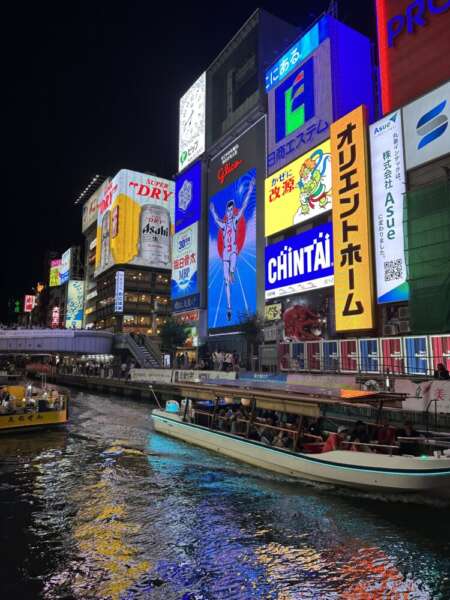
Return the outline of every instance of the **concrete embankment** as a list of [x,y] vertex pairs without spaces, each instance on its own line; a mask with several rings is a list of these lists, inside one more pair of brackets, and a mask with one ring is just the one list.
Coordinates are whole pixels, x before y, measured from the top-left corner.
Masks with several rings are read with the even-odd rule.
[[[77,387],[81,389],[141,399],[155,406],[158,400],[162,407],[168,399],[179,399],[187,397],[206,400],[213,399],[216,395],[211,387],[206,384],[193,386],[193,381],[168,382],[164,381],[141,382],[115,378],[104,378],[92,376],[60,374],[50,378],[57,384],[69,387]],[[424,429],[428,427],[433,430],[450,431],[450,414],[435,412],[432,407],[428,414],[424,411],[400,410],[389,411],[389,418],[392,423],[400,425],[408,420],[413,422],[416,426]],[[355,420],[359,418],[375,421],[377,412],[375,408],[335,406],[327,412],[327,416],[332,417]],[[242,388],[238,393],[245,396],[258,394],[258,389],[248,382],[248,387]],[[266,392],[271,389],[268,381],[264,387]],[[273,391],[275,395],[279,389],[274,387]],[[215,382],[220,386],[220,381]]]

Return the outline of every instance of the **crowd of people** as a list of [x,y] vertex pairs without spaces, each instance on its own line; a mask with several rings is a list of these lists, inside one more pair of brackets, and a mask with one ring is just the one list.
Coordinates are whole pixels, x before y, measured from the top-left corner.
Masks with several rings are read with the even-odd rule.
[[212,352],[206,351],[200,359],[190,358],[187,352],[181,352],[175,355],[174,367],[178,369],[209,370],[229,372],[234,371],[239,372],[240,368],[240,356],[236,350],[227,352],[220,350],[216,350]]

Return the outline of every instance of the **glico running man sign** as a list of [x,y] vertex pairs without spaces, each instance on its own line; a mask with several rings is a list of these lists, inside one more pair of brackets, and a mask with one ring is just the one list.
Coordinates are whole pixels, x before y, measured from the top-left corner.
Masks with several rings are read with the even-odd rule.
[[335,297],[336,331],[368,330],[374,328],[374,300],[371,249],[371,227],[368,180],[367,122],[365,106],[360,106],[331,125],[331,148],[333,188],[334,192],[333,219],[335,277]]
[[208,325],[210,329],[225,327],[238,324],[243,316],[256,312],[256,169],[251,169],[242,176],[210,198],[209,213],[209,256],[208,279]]

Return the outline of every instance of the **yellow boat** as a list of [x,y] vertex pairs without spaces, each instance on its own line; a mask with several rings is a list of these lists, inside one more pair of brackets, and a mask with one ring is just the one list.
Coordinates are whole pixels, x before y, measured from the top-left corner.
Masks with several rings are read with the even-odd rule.
[[58,427],[68,422],[69,414],[69,395],[55,389],[43,390],[33,393],[32,386],[12,385],[0,388],[0,433],[7,433],[23,431],[30,431],[36,429]]

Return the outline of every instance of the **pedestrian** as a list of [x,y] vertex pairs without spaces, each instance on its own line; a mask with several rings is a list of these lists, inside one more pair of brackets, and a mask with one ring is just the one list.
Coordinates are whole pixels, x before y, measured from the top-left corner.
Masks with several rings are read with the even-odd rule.
[[125,379],[127,369],[127,365],[126,362],[123,362],[121,365],[121,377]]
[[436,370],[434,372],[434,378],[437,379],[444,380],[448,380],[450,376],[449,375],[449,371],[448,371],[443,363],[438,363],[437,366]]

